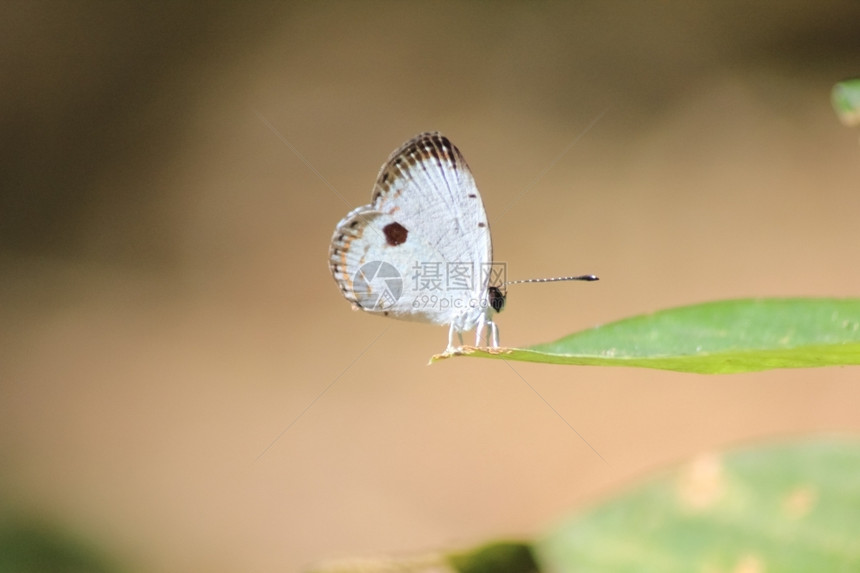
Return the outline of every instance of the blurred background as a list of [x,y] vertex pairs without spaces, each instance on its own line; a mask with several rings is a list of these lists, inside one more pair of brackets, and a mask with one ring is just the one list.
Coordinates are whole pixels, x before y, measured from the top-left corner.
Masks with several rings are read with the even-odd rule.
[[761,296],[858,296],[860,149],[855,132],[839,124],[828,101],[832,83],[860,73],[860,3],[849,1],[720,2],[435,3],[196,3],[6,2],[0,9],[0,120],[3,125],[0,209],[0,504],[3,515],[27,515],[72,532],[128,571],[293,571],[324,558],[416,551],[540,533],[571,511],[596,503],[674,461],[705,451],[794,435],[860,431],[860,369],[835,368],[714,377],[632,369],[581,368],[460,359],[427,366],[429,356],[445,349],[447,328],[387,320],[351,311],[328,273],[327,254],[334,226],[349,209],[368,202],[377,170],[391,151],[419,131],[440,130],[459,146],[476,175],[491,223],[496,261],[506,261],[509,279],[595,272],[601,282],[513,286],[499,324],[503,345],[524,346],[639,313],[709,300]]

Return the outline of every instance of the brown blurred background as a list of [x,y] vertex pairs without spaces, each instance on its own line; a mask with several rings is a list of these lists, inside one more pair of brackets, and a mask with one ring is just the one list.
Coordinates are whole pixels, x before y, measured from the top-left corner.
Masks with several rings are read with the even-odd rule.
[[[134,571],[290,571],[326,557],[414,551],[540,532],[571,511],[607,496],[664,465],[700,451],[791,435],[860,431],[860,369],[838,368],[710,377],[631,369],[553,367],[460,359],[427,367],[427,358],[445,347],[447,329],[351,313],[328,273],[326,250],[335,224],[351,208],[368,202],[377,168],[399,143],[423,130],[442,130],[461,148],[476,175],[492,226],[496,260],[507,262],[510,278],[594,272],[600,283],[514,286],[499,321],[503,345],[527,345],[638,313],[707,300],[753,296],[857,296],[859,291],[860,150],[856,134],[838,123],[828,101],[833,82],[860,73],[860,4],[852,1],[719,1],[693,3],[314,3],[280,6],[268,3],[85,3],[9,2],[0,7],[0,119],[3,124],[0,213],[0,505],[57,522],[95,543]],[[602,461],[563,421],[568,421],[609,463]],[[560,420],[520,376],[564,417]]]

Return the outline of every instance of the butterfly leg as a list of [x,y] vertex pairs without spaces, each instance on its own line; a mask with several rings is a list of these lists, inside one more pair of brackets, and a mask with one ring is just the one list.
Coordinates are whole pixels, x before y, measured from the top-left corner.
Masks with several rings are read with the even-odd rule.
[[481,318],[483,319],[479,320],[475,328],[475,333],[476,339],[475,346],[480,348],[481,344],[482,335],[487,322],[485,318]]
[[464,345],[462,333],[459,329],[457,329],[455,324],[452,322],[449,332],[448,347],[447,345],[446,353],[450,353],[455,351],[458,347],[454,346],[454,334],[456,331],[459,341],[460,345],[459,346],[460,348]]
[[492,348],[499,348],[499,332],[496,323],[492,321],[488,321],[487,325],[488,329],[487,334],[487,345]]
[[476,346],[480,347],[482,342],[482,335],[484,334],[484,330],[486,327],[486,346],[492,348],[497,348],[499,345],[499,335],[497,325],[486,316],[481,320],[479,321],[475,328],[476,336]]

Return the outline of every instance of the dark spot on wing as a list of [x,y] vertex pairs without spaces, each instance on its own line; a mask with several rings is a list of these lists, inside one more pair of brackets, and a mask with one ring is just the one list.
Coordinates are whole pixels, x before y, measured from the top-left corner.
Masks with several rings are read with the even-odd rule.
[[480,228],[486,227],[486,223],[480,222],[478,223],[478,227],[482,227]]
[[475,194],[468,194],[468,197],[471,198],[477,198],[477,195]]
[[405,242],[409,231],[399,223],[395,222],[387,225],[382,229],[386,238],[386,242],[391,246],[397,246]]
[[501,292],[500,288],[493,286],[488,287],[489,302],[492,308],[497,312],[501,312],[505,304],[505,295]]

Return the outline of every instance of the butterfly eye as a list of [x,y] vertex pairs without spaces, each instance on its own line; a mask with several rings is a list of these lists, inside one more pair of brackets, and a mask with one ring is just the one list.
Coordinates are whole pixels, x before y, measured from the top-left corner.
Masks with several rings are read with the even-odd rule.
[[489,301],[490,306],[497,312],[501,312],[504,307],[506,298],[499,288],[491,285],[488,289]]

